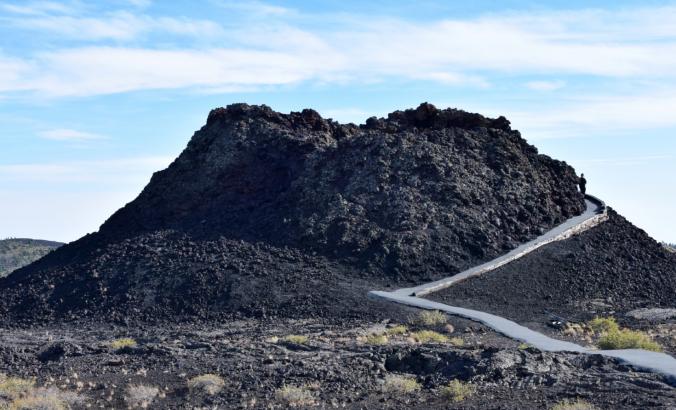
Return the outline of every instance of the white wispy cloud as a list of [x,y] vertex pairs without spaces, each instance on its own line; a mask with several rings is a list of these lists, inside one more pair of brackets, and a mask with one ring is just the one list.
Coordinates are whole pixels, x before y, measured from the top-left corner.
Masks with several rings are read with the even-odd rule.
[[[650,90],[637,94],[599,95],[568,101],[563,101],[552,106],[531,108],[527,111],[505,109],[501,111],[511,120],[513,125],[525,133],[530,139],[547,138],[558,138],[590,136],[614,133],[624,133],[632,131],[671,127],[676,126],[676,89],[666,89],[662,90]],[[486,111],[496,111],[488,109]]]
[[[494,77],[536,75],[539,79],[523,83],[527,88],[540,91],[558,90],[567,85],[561,78],[567,75],[602,77],[612,81],[639,82],[645,77],[671,84],[676,77],[676,25],[667,24],[676,18],[676,7],[658,7],[613,11],[552,12],[491,15],[470,19],[445,19],[423,22],[373,16],[341,16],[327,22],[326,28],[303,28],[297,17],[284,20],[290,10],[261,3],[221,2],[220,6],[245,12],[274,15],[268,19],[228,27],[227,32],[212,21],[138,15],[122,11],[101,16],[43,15],[19,19],[19,23],[38,29],[78,37],[135,41],[132,45],[55,48],[47,52],[36,52],[29,59],[0,55],[0,93],[23,91],[39,97],[90,96],[153,89],[180,89],[209,93],[219,93],[313,82],[320,84],[381,82],[393,79],[436,82],[445,86],[494,87]],[[515,123],[525,123],[539,135],[553,136],[577,133],[584,127],[630,128],[674,125],[676,103],[670,94],[653,85],[634,95],[604,95],[592,98],[594,91],[573,101],[564,100],[547,110],[541,107],[527,112],[514,111],[509,115]],[[206,33],[224,37],[225,47],[187,45],[160,48],[135,44],[138,37],[152,31],[162,31],[196,38]]]
[[44,64],[49,66],[50,70],[24,82],[21,88],[49,96],[80,96],[117,93],[145,89],[176,89],[194,87],[213,87],[291,84],[316,76],[320,69],[327,69],[318,61],[314,63],[303,55],[291,55],[280,52],[231,49],[189,50],[157,50],[103,47],[89,47],[46,54],[40,57]]
[[3,183],[14,182],[72,183],[89,183],[116,184],[134,182],[146,182],[151,174],[156,171],[167,167],[174,158],[169,156],[151,156],[149,157],[119,158],[115,159],[82,161],[55,162],[37,163],[24,163],[0,165],[0,178]]
[[240,1],[222,0],[210,0],[211,3],[222,8],[241,12],[252,13],[259,15],[267,15],[284,16],[298,13],[296,11],[290,8],[274,5],[259,1],[251,0],[244,2]]
[[146,33],[156,32],[204,38],[214,38],[223,34],[223,30],[218,24],[208,20],[200,20],[184,18],[162,17],[153,17],[145,15],[138,15],[125,11],[118,11],[95,17],[75,15],[42,15],[2,20],[7,24],[20,29],[36,30],[57,34],[62,38],[78,39],[83,41],[110,40],[126,41],[133,40]]
[[552,91],[560,89],[565,86],[565,82],[560,80],[544,81],[546,80],[539,80],[537,81],[532,81],[525,83],[526,87],[532,90],[539,91]]
[[82,142],[86,141],[106,139],[106,137],[101,135],[92,133],[86,132],[70,129],[65,129],[62,128],[58,129],[54,129],[42,131],[37,134],[42,138],[50,140],[62,141],[77,142]]
[[[642,11],[635,14],[582,12],[582,23],[565,13],[522,15],[488,16],[467,20],[441,20],[434,22],[416,22],[390,18],[356,17],[334,21],[330,29],[306,29],[278,19],[228,28],[227,32],[211,21],[137,15],[123,11],[96,17],[53,15],[17,19],[14,24],[77,38],[130,41],[145,33],[155,31],[195,37],[222,36],[227,47],[189,46],[165,48],[115,46],[73,47],[38,53],[4,69],[11,70],[8,81],[0,79],[0,91],[23,89],[50,96],[95,95],[149,89],[165,89],[194,87],[206,90],[297,83],[304,81],[329,82],[362,82],[385,81],[393,77],[414,80],[422,79],[454,86],[491,87],[490,75],[581,75],[631,79],[648,76],[673,79],[676,74],[676,29],[671,29],[658,14],[675,15],[673,8],[657,8],[651,13]],[[608,32],[614,33],[618,29],[616,20],[644,27],[654,23],[655,27],[644,36],[640,30],[633,30],[631,36],[618,34],[616,41],[608,41]],[[563,82],[544,79],[525,84],[530,89],[551,90],[563,87]],[[245,7],[265,7],[263,3]],[[225,2],[226,7],[240,7]]]
[[135,7],[140,8],[146,8],[150,6],[152,4],[152,0],[126,0],[126,2]]
[[0,5],[0,10],[2,10],[9,13],[23,15],[43,15],[57,13],[70,13],[75,10],[70,6],[62,3],[47,1],[25,1],[27,2],[5,3]]

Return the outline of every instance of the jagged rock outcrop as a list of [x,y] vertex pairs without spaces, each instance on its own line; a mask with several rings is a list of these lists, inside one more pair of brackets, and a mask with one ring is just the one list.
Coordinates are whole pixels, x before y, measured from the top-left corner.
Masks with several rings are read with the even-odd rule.
[[[585,203],[576,188],[577,176],[569,165],[540,154],[510,127],[506,118],[491,119],[454,109],[440,110],[429,104],[389,114],[387,118],[369,118],[364,125],[343,125],[323,118],[313,110],[281,115],[265,106],[233,105],[211,111],[205,126],[195,133],[184,152],[166,169],[156,173],[138,198],[111,216],[95,234],[84,237],[0,282],[3,315],[76,315],[98,311],[165,316],[175,313],[205,315],[209,312],[269,312],[292,315],[298,312],[324,314],[326,302],[363,292],[370,284],[411,283],[445,276],[495,257],[582,211]],[[298,303],[307,296],[313,303]]]

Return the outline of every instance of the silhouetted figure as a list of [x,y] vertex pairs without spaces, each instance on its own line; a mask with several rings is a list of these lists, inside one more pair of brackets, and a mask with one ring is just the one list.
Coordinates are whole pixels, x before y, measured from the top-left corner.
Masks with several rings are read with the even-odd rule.
[[584,179],[584,174],[581,174],[578,184],[579,184],[580,192],[584,195],[586,195],[586,184],[587,182],[585,178]]

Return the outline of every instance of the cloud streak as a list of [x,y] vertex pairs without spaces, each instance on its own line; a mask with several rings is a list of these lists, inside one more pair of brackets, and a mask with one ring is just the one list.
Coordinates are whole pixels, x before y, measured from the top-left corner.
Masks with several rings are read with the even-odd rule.
[[61,141],[78,142],[82,142],[96,140],[106,139],[106,137],[97,134],[91,133],[70,129],[64,129],[55,129],[42,131],[38,134],[41,138],[49,140]]
[[29,182],[69,184],[74,183],[119,184],[131,181],[147,183],[148,176],[158,170],[166,168],[172,161],[174,157],[153,156],[148,157],[122,158],[103,160],[36,163],[27,163],[0,165],[0,180],[4,183],[25,183]]
[[[510,116],[517,123],[525,123],[535,135],[562,136],[603,125],[607,129],[676,126],[676,101],[665,87],[676,79],[676,24],[676,7],[659,7],[612,11],[587,11],[487,15],[471,19],[444,19],[420,22],[391,18],[354,16],[322,17],[326,25],[306,27],[296,11],[260,3],[241,4],[225,1],[214,1],[223,8],[264,17],[241,25],[230,25],[227,30],[212,21],[170,17],[153,17],[118,11],[99,16],[83,16],[56,8],[50,3],[30,3],[22,9],[15,5],[8,6],[20,17],[10,20],[19,27],[93,41],[115,40],[117,44],[56,47],[24,58],[0,53],[0,95],[23,93],[36,98],[83,97],[147,90],[187,90],[191,92],[220,93],[304,84],[363,84],[390,81],[425,81],[443,86],[488,89],[496,86],[495,78],[537,76],[538,80],[520,83],[528,89],[541,92],[562,91],[568,87],[567,75],[599,78],[642,86],[640,93],[611,95],[563,100],[549,111],[539,108],[524,113],[514,109]],[[171,33],[186,39],[184,43],[162,46],[143,44],[143,35],[154,32]],[[203,39],[218,38],[218,47]],[[650,79],[653,85],[643,86],[644,79]]]
[[[392,78],[429,81],[452,86],[490,87],[490,74],[511,75],[581,75],[614,78],[673,78],[676,74],[676,30],[652,15],[663,13],[676,16],[673,8],[641,12],[632,18],[624,12],[613,14],[583,13],[582,24],[566,14],[511,16],[490,16],[469,20],[442,20],[434,22],[410,22],[399,19],[355,18],[338,20],[328,29],[305,29],[275,20],[269,24],[235,27],[225,31],[212,21],[142,16],[120,11],[96,18],[65,15],[49,15],[11,20],[18,26],[91,41],[106,39],[125,41],[136,40],[145,33],[156,31],[188,37],[219,37],[227,47],[190,46],[159,48],[120,45],[60,48],[22,59],[16,57],[0,59],[0,91],[25,90],[52,97],[97,95],[149,89],[177,89],[189,87],[223,89],[261,85],[275,86],[305,82],[342,82],[385,81]],[[609,33],[616,33],[619,22],[638,24],[642,27],[652,23],[657,25],[646,34],[631,29],[631,35],[618,33],[614,41],[607,41]],[[531,89],[545,91],[558,89],[564,84],[560,81],[543,79],[525,84]]]

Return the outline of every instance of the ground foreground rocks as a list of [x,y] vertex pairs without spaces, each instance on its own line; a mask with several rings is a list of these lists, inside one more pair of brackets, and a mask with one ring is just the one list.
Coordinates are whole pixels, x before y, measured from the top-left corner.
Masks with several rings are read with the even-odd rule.
[[[333,323],[311,320],[268,321],[247,319],[208,326],[177,325],[173,328],[109,326],[83,323],[25,330],[2,329],[0,333],[0,373],[28,379],[36,376],[36,385],[78,396],[73,408],[141,408],[177,408],[262,409],[295,407],[308,408],[369,408],[548,409],[563,399],[583,399],[601,408],[666,409],[676,407],[676,390],[659,375],[637,371],[603,356],[566,353],[547,353],[521,346],[471,322],[453,318],[455,334],[466,342],[461,346],[412,343],[405,334],[392,336],[385,345],[369,345],[362,337],[374,331],[374,323]],[[452,379],[473,387],[473,394],[456,402],[440,392]],[[409,392],[385,389],[386,380],[394,376],[415,381],[420,388]],[[134,348],[115,350],[110,347],[112,341],[123,337],[136,340]],[[219,387],[210,391],[194,388],[194,380],[212,380]],[[306,336],[301,345],[283,342],[288,335]],[[376,326],[386,330],[398,323],[392,322]]]

